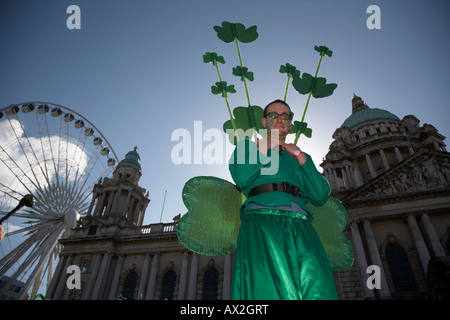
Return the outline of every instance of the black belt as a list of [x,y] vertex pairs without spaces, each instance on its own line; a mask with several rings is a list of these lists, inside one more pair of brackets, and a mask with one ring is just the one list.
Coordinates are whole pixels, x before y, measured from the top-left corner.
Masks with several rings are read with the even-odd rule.
[[285,182],[281,183],[269,183],[254,187],[249,193],[249,197],[255,196],[260,194],[263,193],[277,191],[285,192],[293,195],[297,197],[301,198],[301,190],[297,187],[293,185],[292,185]]

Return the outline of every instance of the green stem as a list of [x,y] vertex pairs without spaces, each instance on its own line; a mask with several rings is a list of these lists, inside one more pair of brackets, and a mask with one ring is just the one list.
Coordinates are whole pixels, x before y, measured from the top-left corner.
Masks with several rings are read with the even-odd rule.
[[[237,50],[240,63],[241,68],[245,67],[243,65],[241,54],[239,47],[238,41],[236,37],[235,39],[235,42]],[[248,104],[248,106],[251,106],[248,89],[245,76],[243,76],[243,80],[246,93],[247,100]]]
[[[310,90],[308,97],[302,117],[301,122],[303,122],[308,108],[312,92]],[[324,52],[322,52],[320,56],[320,59],[318,65],[316,69],[315,76],[313,77],[317,77],[321,64],[322,58],[323,60]],[[297,131],[296,136],[294,143],[296,144],[300,136],[300,133],[298,132]]]
[[309,93],[306,105],[305,104],[305,108],[301,119],[301,122],[303,122],[308,108],[310,100],[312,93],[313,92],[309,92]]
[[324,52],[322,52],[320,56],[320,59],[316,70],[315,77],[317,77],[318,73],[321,63],[322,59],[324,55]]
[[292,74],[288,73],[288,77],[285,91],[284,102],[286,102],[289,85],[289,83],[291,76],[291,75]]
[[296,134],[295,141],[294,139],[294,144],[297,144],[298,140],[300,136],[300,131],[297,131]]
[[[224,89],[222,93],[225,99],[227,107],[232,125],[234,131],[238,130],[235,122],[235,119],[233,118],[231,110],[227,96],[227,94],[225,90]],[[217,73],[219,78],[219,81],[222,82],[222,80],[219,68],[216,60],[213,60],[213,63],[216,68]]]

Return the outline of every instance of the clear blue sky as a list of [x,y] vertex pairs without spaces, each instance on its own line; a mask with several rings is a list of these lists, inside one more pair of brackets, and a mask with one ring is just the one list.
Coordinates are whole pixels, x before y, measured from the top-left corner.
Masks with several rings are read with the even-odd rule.
[[[312,99],[306,120],[313,131],[312,139],[301,137],[299,144],[303,150],[311,154],[318,168],[332,141],[332,134],[351,113],[351,100],[354,93],[362,97],[369,107],[385,109],[401,118],[412,113],[423,123],[433,124],[443,136],[450,136],[449,56],[450,4],[449,0],[391,0],[387,1],[343,0],[336,1],[314,0],[230,0],[226,1],[200,0],[41,1],[5,0],[0,3],[0,107],[27,101],[45,101],[63,105],[76,111],[93,123],[109,141],[120,160],[137,145],[143,172],[140,185],[150,191],[150,201],[144,224],[159,222],[165,190],[167,195],[162,221],[170,222],[175,215],[187,212],[181,200],[182,187],[189,178],[201,175],[212,175],[229,180],[228,165],[187,164],[175,165],[171,159],[171,151],[178,142],[170,141],[174,130],[184,128],[194,134],[194,121],[202,121],[203,131],[213,128],[221,129],[228,116],[224,99],[210,93],[210,88],[218,79],[213,66],[202,62],[204,52],[214,51],[223,56],[227,63],[220,67],[224,80],[235,85],[238,93],[230,96],[231,107],[246,106],[243,84],[230,71],[238,62],[235,46],[218,40],[213,27],[224,21],[243,23],[247,27],[257,24],[259,37],[255,42],[241,45],[243,62],[255,75],[255,81],[248,83],[252,104],[263,107],[272,100],[283,97],[286,77],[278,72],[280,65],[290,62],[302,72],[314,73],[320,56],[312,49],[316,45],[326,45],[333,51],[333,58],[324,58],[319,75],[338,85],[333,95],[323,99]],[[369,30],[366,25],[368,5],[377,4],[381,10],[381,30]],[[81,10],[81,30],[69,30],[66,26],[68,5],[78,5]],[[291,87],[287,100],[299,121],[306,99]]]

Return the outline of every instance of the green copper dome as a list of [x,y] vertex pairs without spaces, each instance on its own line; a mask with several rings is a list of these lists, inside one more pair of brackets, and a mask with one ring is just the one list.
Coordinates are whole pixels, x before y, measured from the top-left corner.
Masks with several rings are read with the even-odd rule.
[[123,160],[119,162],[118,166],[129,166],[135,168],[141,172],[140,157],[136,150],[137,150],[137,147],[135,147],[133,151],[128,152]]
[[364,103],[360,97],[354,96],[352,103],[352,115],[345,120],[341,127],[346,127],[352,130],[354,130],[364,125],[381,121],[389,121],[402,122],[399,118],[393,114],[385,110],[376,108],[370,108]]

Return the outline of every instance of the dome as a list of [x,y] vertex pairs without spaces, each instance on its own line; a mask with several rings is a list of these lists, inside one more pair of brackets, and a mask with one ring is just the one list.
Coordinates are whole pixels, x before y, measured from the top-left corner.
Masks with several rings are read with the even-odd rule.
[[137,150],[137,147],[135,147],[133,151],[128,152],[123,160],[119,162],[118,166],[129,166],[134,168],[141,172],[140,157],[136,150]]
[[364,125],[381,121],[390,121],[401,122],[401,120],[395,115],[385,110],[376,108],[370,108],[364,103],[360,97],[354,96],[352,103],[352,115],[345,120],[341,127],[346,127],[352,130],[354,130]]

